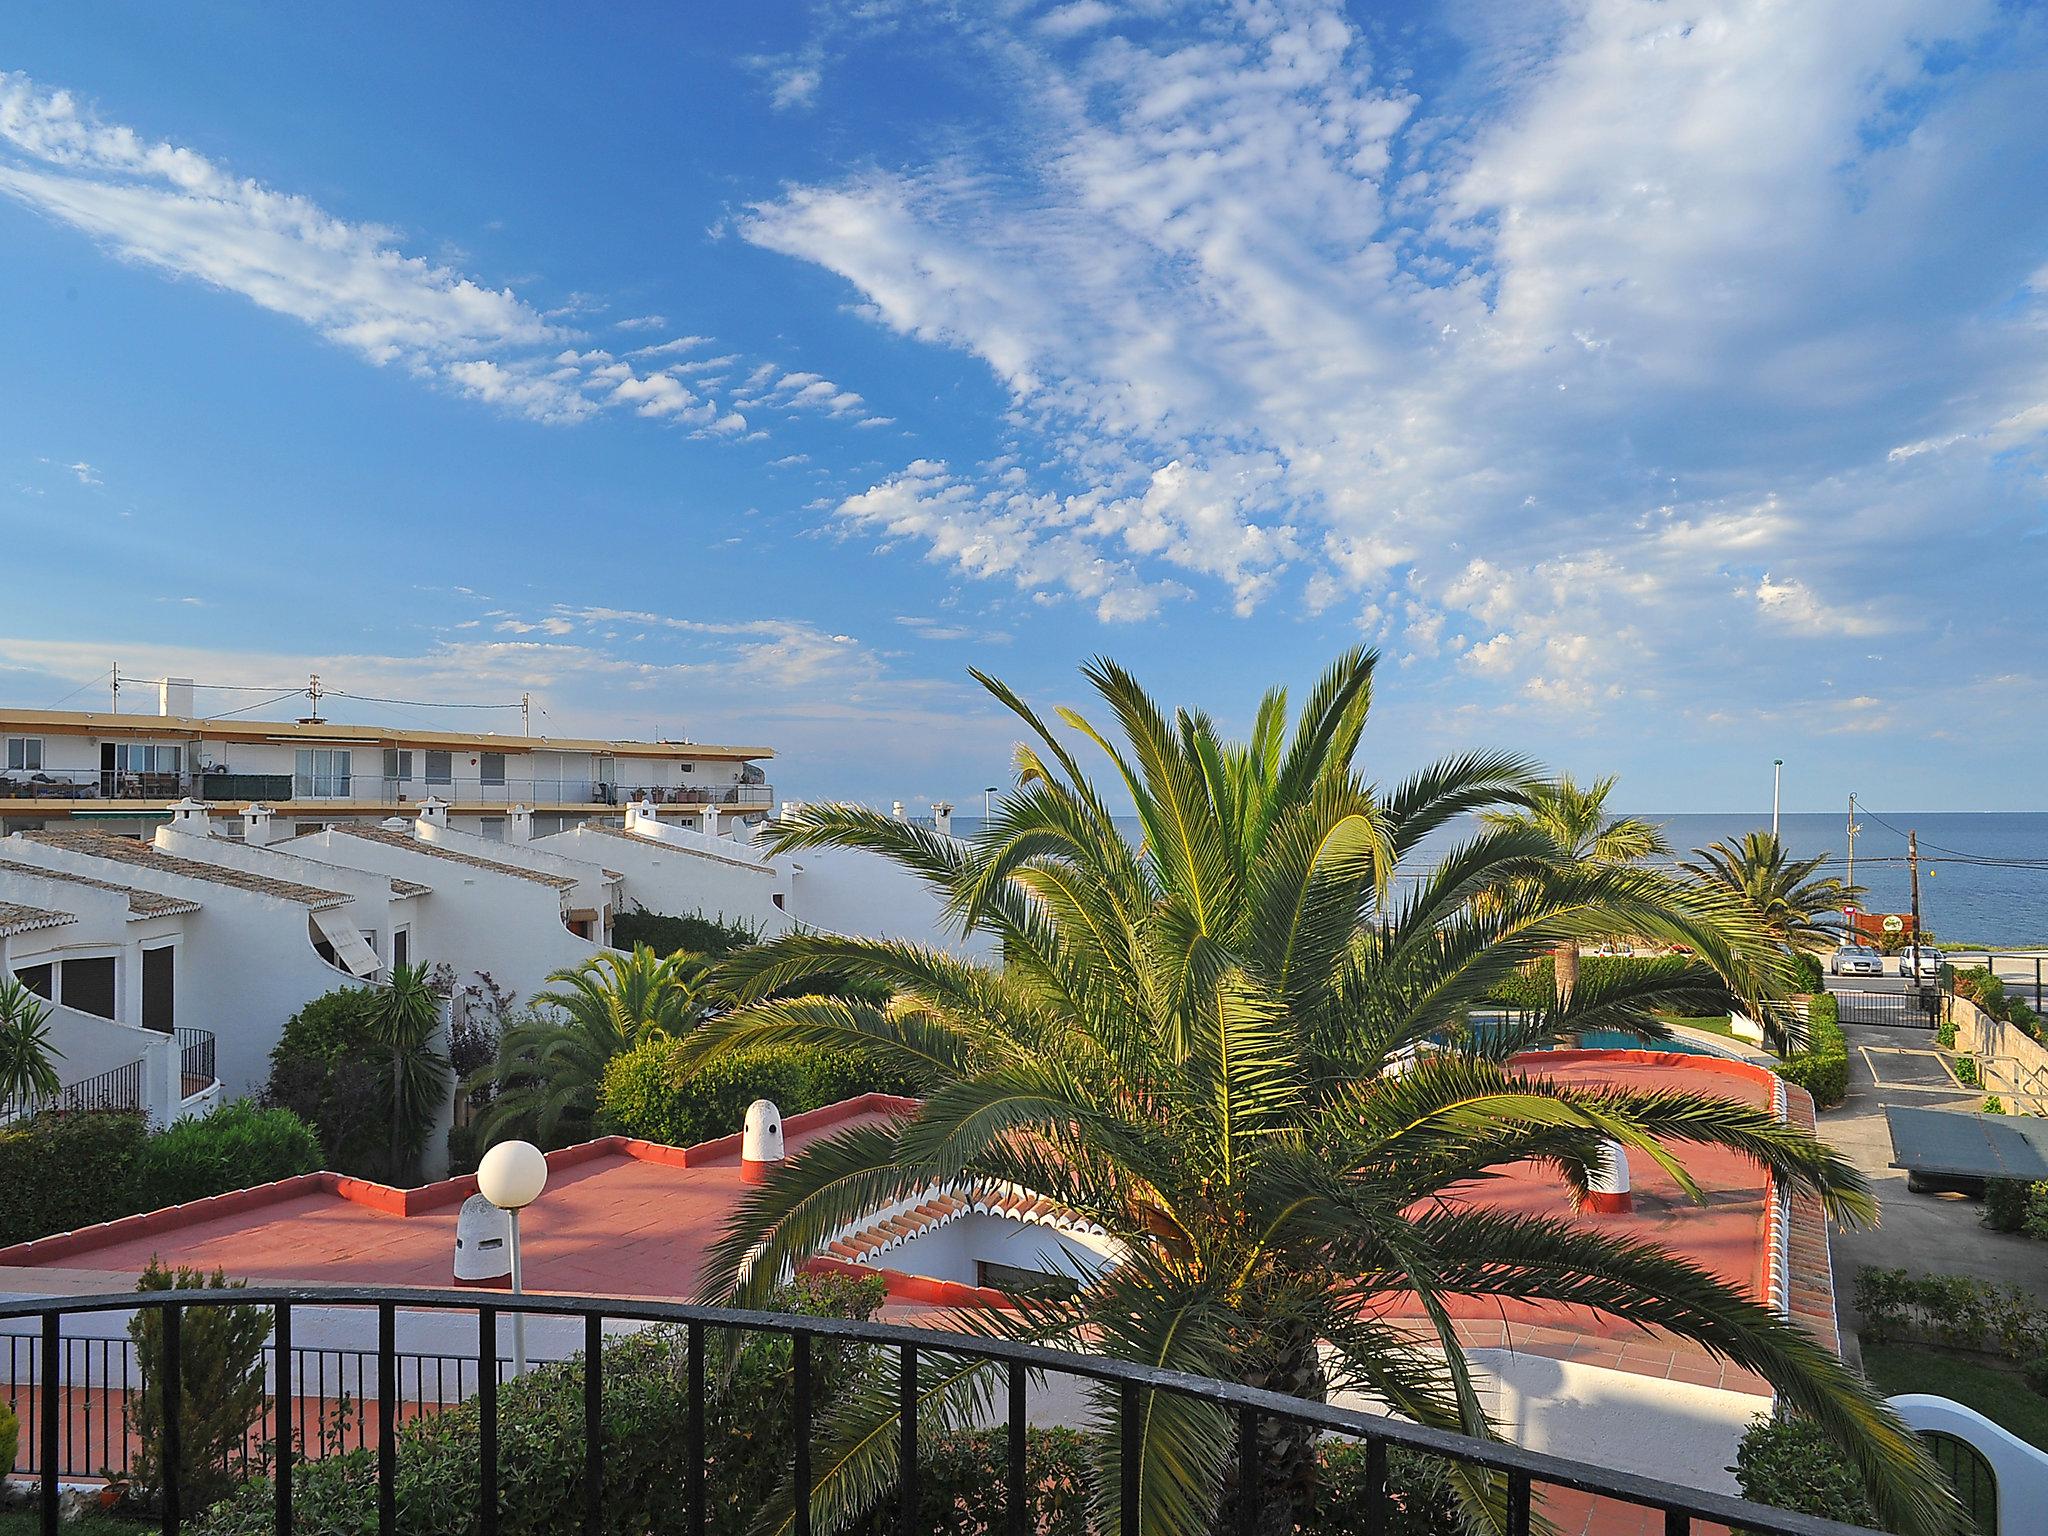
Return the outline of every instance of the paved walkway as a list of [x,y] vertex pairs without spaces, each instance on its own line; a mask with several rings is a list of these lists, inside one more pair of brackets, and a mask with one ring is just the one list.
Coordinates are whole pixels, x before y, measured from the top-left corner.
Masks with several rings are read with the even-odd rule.
[[1933,1054],[1933,1036],[1925,1029],[1853,1025],[1844,1027],[1850,1050],[1849,1093],[1845,1105],[1820,1116],[1819,1132],[1870,1178],[1879,1198],[1883,1220],[1876,1230],[1834,1233],[1832,1251],[1844,1335],[1854,1334],[1860,1323],[1854,1304],[1856,1270],[1865,1265],[1906,1269],[1917,1274],[1963,1274],[1998,1283],[2022,1285],[2048,1301],[2048,1245],[2018,1235],[1995,1233],[1981,1224],[1982,1202],[1958,1194],[1918,1194],[1907,1191],[1904,1171],[1891,1166],[1892,1149],[1883,1109],[1889,1103],[1939,1109],[1976,1110],[1983,1095],[1957,1087]]

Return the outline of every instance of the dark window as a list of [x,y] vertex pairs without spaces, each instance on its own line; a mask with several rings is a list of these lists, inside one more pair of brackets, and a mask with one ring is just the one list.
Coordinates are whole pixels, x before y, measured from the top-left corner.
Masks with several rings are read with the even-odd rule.
[[50,962],[19,968],[15,974],[20,983],[35,995],[47,1001],[52,1000],[54,995],[53,980],[54,976],[53,967]]
[[452,756],[450,752],[429,750],[425,754],[425,782],[430,785],[448,785],[452,783]]
[[1032,1270],[989,1261],[977,1261],[977,1285],[1013,1294],[1058,1298],[1070,1297],[1079,1290],[1078,1282],[1070,1276]]
[[410,750],[392,749],[385,749],[383,754],[384,762],[384,776],[387,780],[398,781],[409,781],[413,776],[413,755]]
[[68,959],[62,962],[61,1003],[66,1007],[108,1019],[115,1018],[116,960],[112,957],[88,959]]
[[168,1033],[173,1030],[175,1022],[175,946],[163,946],[142,951],[142,1022],[145,1027]]
[[497,752],[485,752],[480,754],[480,782],[485,785],[502,786],[506,781],[506,754]]
[[394,966],[402,966],[409,965],[409,930],[402,928],[394,931],[392,943],[392,958]]

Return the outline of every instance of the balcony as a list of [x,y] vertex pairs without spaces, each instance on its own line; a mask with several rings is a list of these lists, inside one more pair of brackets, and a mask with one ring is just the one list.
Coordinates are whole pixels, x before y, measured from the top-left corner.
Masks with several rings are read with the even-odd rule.
[[[586,1297],[462,1290],[256,1288],[27,1299],[0,1305],[0,1341],[8,1346],[7,1392],[21,1420],[20,1470],[36,1475],[43,1531],[56,1531],[62,1481],[135,1466],[127,1425],[141,1422],[142,1368],[119,1332],[120,1315],[134,1309],[162,1314],[144,1358],[162,1358],[161,1379],[148,1382],[151,1419],[165,1426],[153,1499],[167,1534],[183,1528],[191,1460],[180,1451],[182,1374],[194,1368],[180,1342],[185,1321],[207,1308],[256,1306],[271,1314],[245,1432],[212,1442],[220,1475],[277,1469],[261,1500],[280,1533],[293,1529],[295,1470],[322,1456],[355,1455],[367,1529],[374,1483],[374,1522],[381,1536],[400,1530],[401,1460],[425,1453],[413,1425],[460,1403],[473,1405],[476,1465],[430,1487],[432,1527],[498,1532],[505,1485],[522,1488],[521,1526],[601,1533],[626,1499],[643,1527],[702,1534],[709,1514],[742,1494],[707,1454],[707,1377],[717,1378],[718,1334],[786,1339],[790,1350],[776,1386],[775,1433],[789,1448],[783,1478],[791,1489],[814,1490],[815,1356],[854,1351],[895,1406],[896,1470],[869,1514],[850,1528],[919,1536],[954,1524],[925,1501],[919,1415],[945,1377],[973,1368],[988,1376],[986,1420],[1008,1454],[979,1498],[996,1502],[1010,1532],[1023,1532],[1038,1492],[1027,1471],[1026,1413],[1033,1389],[1095,1387],[1097,1408],[1067,1411],[1115,1442],[1122,1485],[1101,1500],[1103,1532],[1141,1536],[1137,1478],[1151,1404],[1162,1393],[1204,1405],[1230,1427],[1240,1464],[1256,1467],[1279,1424],[1363,1448],[1362,1531],[1385,1530],[1400,1513],[1389,1485],[1389,1454],[1484,1474],[1510,1532],[1524,1536],[1549,1500],[1593,1501],[1646,1527],[1654,1517],[1668,1536],[1685,1536],[1706,1523],[1773,1536],[1860,1536],[1856,1528],[1563,1458],[1216,1380],[982,1337],[845,1319]],[[581,1403],[546,1435],[500,1439],[501,1324],[516,1315],[545,1320],[580,1352],[544,1365],[563,1403]],[[663,1404],[616,1392],[608,1404],[607,1378],[624,1360],[619,1333],[664,1328]],[[400,1310],[410,1331],[436,1323],[447,1338],[475,1341],[457,1352],[399,1352]],[[571,1457],[581,1473],[544,1488],[532,1482],[530,1461],[544,1452]],[[674,1477],[632,1479],[607,1462],[645,1460],[653,1447],[674,1461]],[[374,1348],[332,1348],[338,1317],[375,1325]],[[329,1434],[328,1414],[337,1402],[354,1405],[355,1434]],[[1250,1498],[1236,1504],[1236,1531],[1251,1533],[1262,1511]],[[329,1342],[318,1350],[293,1347],[294,1318]],[[796,1499],[791,1530],[810,1536],[811,1499]],[[632,1419],[630,1434],[607,1423],[607,1408]],[[424,1516],[408,1503],[408,1529]]]
[[389,805],[415,805],[433,796],[455,807],[490,807],[571,805],[621,807],[636,800],[685,807],[710,805],[766,811],[773,805],[773,789],[765,784],[724,784],[655,786],[606,781],[508,777],[497,780],[453,777],[443,781],[376,779],[356,779],[358,789],[375,788],[369,796]]

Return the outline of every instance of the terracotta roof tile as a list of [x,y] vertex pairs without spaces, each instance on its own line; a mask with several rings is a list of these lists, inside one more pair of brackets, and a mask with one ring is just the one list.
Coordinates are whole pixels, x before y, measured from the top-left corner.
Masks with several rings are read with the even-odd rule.
[[0,858],[0,868],[127,896],[130,909],[129,920],[193,912],[201,909],[200,902],[117,884],[104,880],[63,870],[48,869],[19,861]]
[[65,829],[23,833],[28,841],[138,868],[147,868],[299,903],[319,911],[350,903],[355,899],[347,894],[278,879],[235,868],[188,859],[161,851],[152,843],[93,830]]
[[75,920],[73,914],[25,906],[0,900],[0,936],[8,935],[63,925]]
[[391,828],[365,826],[358,824],[336,824],[331,831],[399,848],[470,867],[548,885],[559,890],[573,889],[577,882],[573,877],[553,875],[508,864],[451,849]]

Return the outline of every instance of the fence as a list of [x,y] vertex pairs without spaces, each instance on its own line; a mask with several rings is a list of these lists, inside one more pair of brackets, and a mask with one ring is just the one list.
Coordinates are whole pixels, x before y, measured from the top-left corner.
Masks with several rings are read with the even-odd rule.
[[[1503,1499],[1509,1536],[1529,1536],[1540,1493],[1566,1489],[1659,1515],[1665,1536],[1689,1536],[1698,1520],[1773,1536],[1870,1536],[1858,1528],[1570,1459],[1261,1389],[1116,1360],[982,1337],[870,1322],[608,1298],[532,1295],[519,1297],[516,1312],[581,1319],[582,1475],[575,1495],[585,1536],[607,1529],[603,1326],[609,1320],[681,1325],[687,1381],[682,1464],[686,1469],[667,1528],[702,1536],[714,1501],[733,1497],[707,1474],[706,1381],[711,1329],[791,1338],[793,1536],[810,1536],[815,1417],[812,1347],[818,1339],[864,1345],[893,1366],[899,1472],[879,1516],[903,1536],[922,1536],[919,1420],[935,1369],[968,1359],[999,1373],[1007,1390],[1006,1530],[1022,1536],[1030,1492],[1026,1460],[1026,1393],[1032,1377],[1073,1378],[1109,1389],[1117,1405],[1102,1430],[1117,1437],[1120,1486],[1107,1504],[1105,1531],[1141,1536],[1140,1475],[1152,1402],[1161,1393],[1209,1404],[1232,1424],[1243,1480],[1259,1477],[1276,1423],[1363,1444],[1366,1460],[1363,1530],[1382,1531],[1397,1513],[1387,1483],[1388,1451],[1397,1448],[1452,1463],[1489,1480]],[[501,1523],[498,1322],[510,1296],[480,1302],[475,1292],[389,1288],[316,1291],[252,1287],[238,1290],[41,1298],[0,1305],[0,1319],[36,1318],[43,1360],[61,1359],[66,1316],[144,1309],[161,1310],[166,1368],[157,1384],[165,1430],[160,1527],[169,1536],[182,1529],[180,1324],[192,1308],[259,1305],[273,1309],[272,1391],[264,1410],[265,1443],[274,1481],[275,1530],[288,1536],[294,1524],[294,1466],[307,1452],[290,1339],[295,1307],[374,1309],[378,1334],[374,1439],[378,1536],[396,1536],[400,1365],[396,1344],[397,1310],[467,1313],[476,1319],[479,1536],[496,1536]],[[63,1437],[77,1398],[60,1370],[39,1372],[34,1432],[43,1536],[57,1536]],[[1264,1512],[1250,1497],[1236,1502],[1237,1536],[1252,1536]]]
[[138,1060],[108,1070],[95,1076],[61,1088],[55,1095],[45,1098],[10,1098],[0,1101],[0,1124],[52,1110],[77,1111],[115,1109],[140,1109],[143,1104],[143,1062]]
[[212,1032],[194,1028],[179,1027],[174,1031],[180,1054],[180,1065],[184,1096],[188,1096],[200,1088],[217,1081],[216,1060],[216,1037]]

